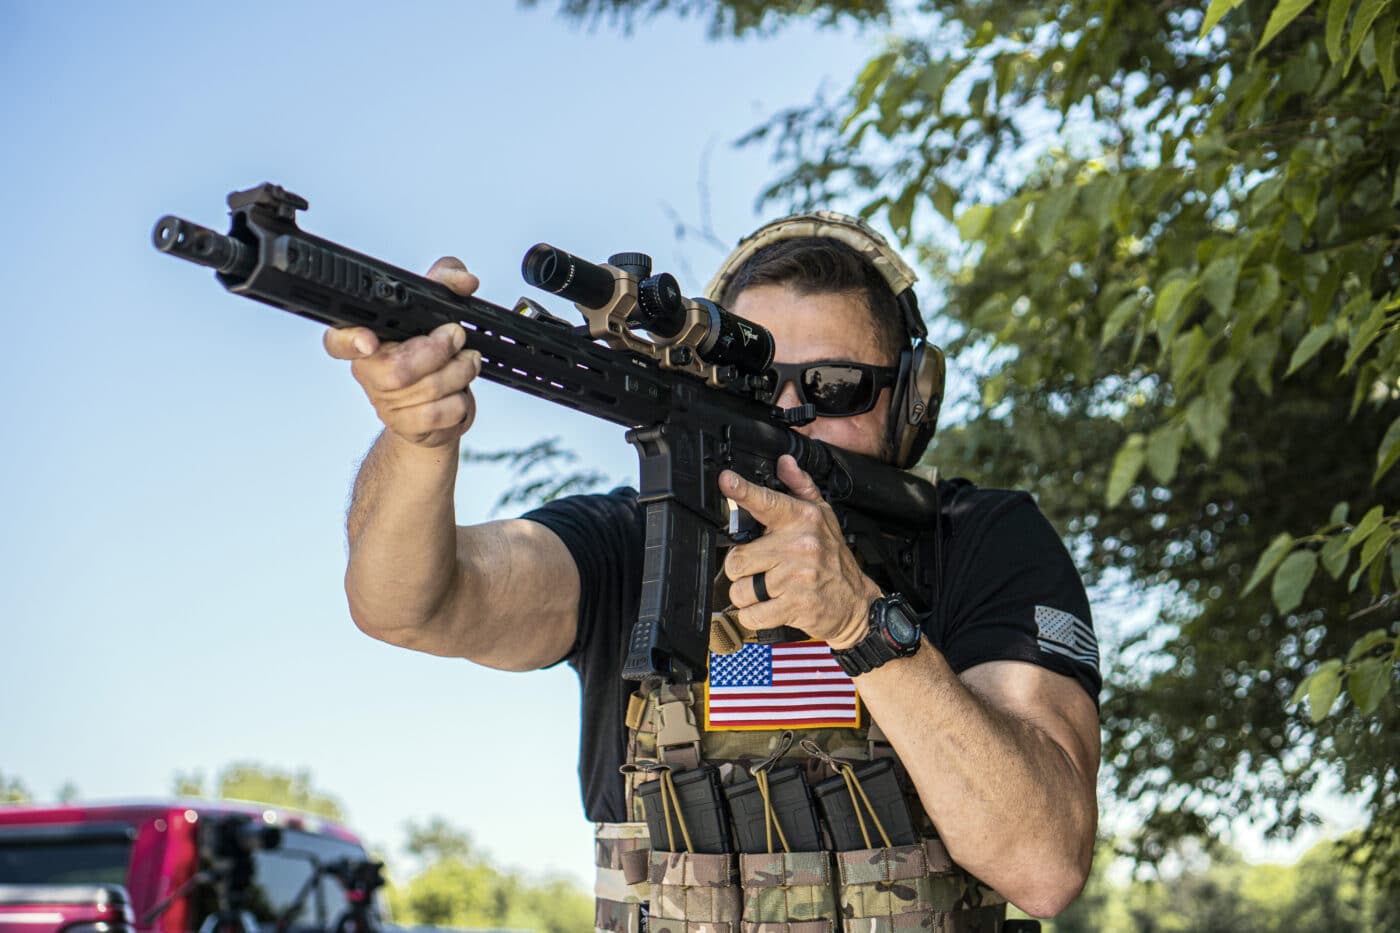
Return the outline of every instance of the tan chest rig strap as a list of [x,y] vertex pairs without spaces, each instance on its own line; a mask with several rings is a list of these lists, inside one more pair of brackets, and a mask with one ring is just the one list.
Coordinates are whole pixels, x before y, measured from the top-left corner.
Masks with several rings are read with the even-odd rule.
[[[774,853],[718,856],[652,851],[645,880],[632,883],[615,904],[630,904],[634,921],[649,904],[646,930],[670,933],[880,933],[899,930],[1000,931],[1005,912],[1005,899],[952,863],[883,733],[865,714],[860,728],[753,731],[706,731],[703,726],[703,685],[648,684],[634,694],[627,713],[626,804],[631,823],[599,825],[599,834],[621,826],[645,839],[646,825],[637,789],[666,770],[686,770],[702,763],[718,767],[725,785],[749,778],[749,768],[768,759],[805,766],[811,784],[835,775],[841,763],[859,763],[883,757],[893,757],[922,841],[912,846],[886,846],[871,827],[873,848],[847,852],[785,852],[776,845]],[[629,931],[637,928],[618,922],[615,909],[599,907],[599,931]],[[633,855],[633,877],[639,877],[641,855]],[[604,870],[600,843],[600,879]]]

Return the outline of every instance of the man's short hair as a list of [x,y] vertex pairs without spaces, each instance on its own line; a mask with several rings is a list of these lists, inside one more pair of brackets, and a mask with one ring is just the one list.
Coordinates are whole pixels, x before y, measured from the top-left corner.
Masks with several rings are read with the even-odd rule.
[[880,351],[891,365],[898,361],[900,353],[911,346],[894,295],[884,278],[857,250],[839,241],[823,237],[796,237],[775,242],[761,248],[743,263],[728,282],[718,302],[728,308],[744,289],[761,285],[787,286],[800,294],[854,294],[862,300],[869,314]]

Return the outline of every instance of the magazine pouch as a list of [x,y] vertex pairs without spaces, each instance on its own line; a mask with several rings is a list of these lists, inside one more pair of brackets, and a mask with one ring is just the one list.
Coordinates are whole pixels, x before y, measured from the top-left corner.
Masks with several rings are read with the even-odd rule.
[[736,855],[729,853],[672,852],[652,850],[649,875],[651,898],[647,927],[648,933],[739,933],[741,918],[741,888],[737,882]]
[[832,918],[836,916],[835,896],[830,852],[777,852],[739,855],[743,903],[742,933],[833,933],[837,929]]

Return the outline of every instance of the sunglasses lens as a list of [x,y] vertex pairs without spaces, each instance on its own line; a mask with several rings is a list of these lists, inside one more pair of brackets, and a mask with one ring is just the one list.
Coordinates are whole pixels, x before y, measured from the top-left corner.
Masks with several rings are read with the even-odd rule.
[[802,374],[802,387],[807,398],[814,406],[819,415],[837,416],[858,413],[868,409],[871,403],[873,380],[869,373],[859,368],[834,364],[809,367]]

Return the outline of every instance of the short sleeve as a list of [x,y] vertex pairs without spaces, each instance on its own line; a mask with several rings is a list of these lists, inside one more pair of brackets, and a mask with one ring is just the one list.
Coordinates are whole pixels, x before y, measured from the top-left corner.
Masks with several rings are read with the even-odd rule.
[[564,659],[579,675],[582,707],[578,769],[585,812],[593,822],[618,822],[627,819],[623,781],[618,770],[625,757],[625,712],[633,685],[621,677],[624,640],[637,616],[644,557],[645,511],[637,502],[635,490],[622,488],[603,495],[572,496],[549,503],[522,516],[546,526],[564,542],[578,567],[580,581],[579,617],[575,642]]
[[606,494],[580,495],[556,500],[521,516],[546,526],[562,540],[578,567],[580,582],[579,615],[575,642],[563,660],[580,671],[593,658],[615,664],[614,658],[620,651],[618,620],[636,614],[626,603],[641,581],[645,518],[632,489],[618,488]]
[[951,518],[937,636],[938,646],[957,673],[987,661],[1010,660],[1030,662],[1077,680],[1097,704],[1102,682],[1097,641],[1084,585],[1062,540],[1027,493],[966,487],[957,490],[949,511]]

